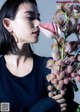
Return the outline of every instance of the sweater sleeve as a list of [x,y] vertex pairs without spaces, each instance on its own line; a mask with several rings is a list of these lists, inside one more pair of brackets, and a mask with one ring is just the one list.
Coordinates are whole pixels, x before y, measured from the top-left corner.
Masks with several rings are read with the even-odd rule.
[[64,96],[65,100],[66,98],[67,108],[66,112],[73,112],[77,109],[78,105],[79,104],[75,102],[74,99],[74,93],[73,89],[70,85],[69,83],[67,86],[67,90],[65,95]]
[[28,112],[60,112],[60,110],[59,106],[56,101],[51,98],[47,97],[42,99],[34,105]]

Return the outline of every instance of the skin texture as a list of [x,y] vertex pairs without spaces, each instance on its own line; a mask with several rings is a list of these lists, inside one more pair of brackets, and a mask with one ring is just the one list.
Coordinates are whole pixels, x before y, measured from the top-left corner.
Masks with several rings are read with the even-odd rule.
[[[39,36],[38,38],[39,34],[39,29],[40,19],[39,17],[40,15],[36,5],[35,5],[31,3],[24,3],[19,6],[18,11],[14,20],[9,20],[11,19],[5,18],[3,21],[3,25],[6,29],[6,30],[12,34],[15,40],[20,51],[20,54],[15,54],[15,55],[11,53],[4,56],[7,69],[14,75],[18,77],[22,77],[25,76],[26,73],[27,75],[32,71],[33,67],[33,58],[30,51],[29,46],[29,44],[38,42]],[[49,92],[49,97],[50,97],[56,100],[59,104],[62,112],[66,110],[66,105],[65,100],[61,94],[59,95],[54,96],[54,92],[52,96],[51,97]],[[51,76],[49,74],[50,80],[52,80]],[[52,91],[53,90],[49,91],[52,92]]]

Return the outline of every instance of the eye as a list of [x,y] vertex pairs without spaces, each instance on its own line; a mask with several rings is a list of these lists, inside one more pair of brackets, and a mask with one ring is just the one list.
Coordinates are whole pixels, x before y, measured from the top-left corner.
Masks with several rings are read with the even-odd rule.
[[27,17],[28,19],[32,21],[33,20],[37,19],[37,20],[41,21],[40,17],[34,18],[36,17]]
[[34,20],[36,18],[34,17],[26,17],[30,20]]

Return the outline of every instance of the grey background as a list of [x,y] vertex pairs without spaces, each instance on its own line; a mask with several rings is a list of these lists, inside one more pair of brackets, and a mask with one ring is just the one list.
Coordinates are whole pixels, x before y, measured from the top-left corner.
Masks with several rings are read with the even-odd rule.
[[[41,18],[42,22],[49,22],[53,21],[52,15],[55,13],[56,9],[56,5],[59,5],[55,3],[57,2],[54,0],[37,0],[38,6],[39,11],[41,15]],[[31,45],[32,48],[35,53],[41,56],[47,56],[45,57],[51,56],[51,44],[53,43],[53,39],[49,39],[46,37],[41,33],[40,32],[39,41],[39,42],[33,45]],[[80,103],[80,83],[78,83],[78,85],[79,91],[75,93],[75,97],[74,100],[79,103]],[[71,35],[69,39],[72,40],[72,39],[76,39],[75,36],[76,35]],[[2,4],[7,0],[0,0],[0,6],[1,8]]]

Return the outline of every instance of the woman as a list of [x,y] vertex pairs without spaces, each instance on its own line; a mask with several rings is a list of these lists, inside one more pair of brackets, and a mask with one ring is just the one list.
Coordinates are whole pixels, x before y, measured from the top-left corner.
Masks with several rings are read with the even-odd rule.
[[[34,54],[31,49],[30,46],[31,43],[35,43],[38,42],[38,38],[40,30],[39,29],[40,19],[40,15],[38,10],[36,1],[34,0],[7,0],[2,7],[0,11],[0,54],[2,55],[0,58],[0,102],[2,103],[8,102],[10,105],[10,112],[57,112],[64,111],[66,110],[66,106],[65,99],[61,96],[63,95],[58,95],[54,96],[51,98],[48,97],[48,93],[47,88],[48,85],[45,77],[49,72],[50,71],[45,68],[45,63],[47,59],[45,57],[41,57]],[[59,108],[60,106],[60,110]]]

